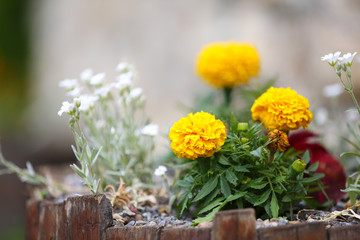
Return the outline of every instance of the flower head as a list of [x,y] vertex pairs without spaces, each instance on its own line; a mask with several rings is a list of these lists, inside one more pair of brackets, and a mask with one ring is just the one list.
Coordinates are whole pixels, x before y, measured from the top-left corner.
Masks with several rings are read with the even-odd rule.
[[322,61],[326,61],[332,66],[334,66],[336,63],[341,53],[342,52],[337,51],[339,52],[333,53],[335,54],[331,53],[330,53],[322,57],[321,58]]
[[86,112],[93,107],[95,103],[99,98],[98,96],[82,95],[77,99],[80,101],[80,105],[79,110],[85,112]]
[[328,85],[323,88],[323,92],[324,96],[329,98],[333,98],[338,96],[344,92],[344,88],[340,83],[336,83],[334,84]]
[[182,118],[171,127],[169,135],[169,139],[171,140],[171,147],[175,154],[180,158],[182,157],[193,160],[199,157],[209,157],[219,150],[224,143],[226,138],[225,126],[222,121],[216,120],[214,115],[204,112],[199,112],[194,114],[190,113],[186,118]]
[[165,166],[161,165],[159,165],[159,167],[155,169],[154,174],[157,176],[161,176],[165,174],[167,170],[167,168]]
[[77,88],[78,82],[78,80],[76,79],[66,79],[64,80],[59,82],[58,86],[64,88],[68,91],[69,91],[73,90],[76,86]]
[[277,88],[271,87],[255,101],[251,109],[253,119],[258,120],[264,123],[265,127],[270,130],[277,129],[282,131],[295,130],[301,127],[307,128],[313,117],[313,114],[309,110],[309,104],[308,99],[302,96],[297,94],[297,92],[289,88],[286,89],[282,88]]
[[69,103],[68,101],[64,101],[62,104],[62,105],[59,111],[58,110],[58,115],[61,116],[65,111],[65,113],[70,114],[72,111],[74,107],[74,103]]
[[145,126],[144,126],[141,131],[141,134],[151,136],[156,136],[158,134],[159,130],[159,126],[156,124],[149,124]]
[[99,73],[95,75],[90,78],[90,85],[92,85],[96,86],[102,84],[105,78],[106,74],[104,73]]
[[204,47],[200,53],[197,60],[197,72],[203,79],[215,87],[230,88],[240,84],[248,82],[249,78],[257,76],[260,64],[259,56],[257,50],[250,44],[234,42],[219,42],[210,44]]
[[345,54],[341,57],[339,57],[339,61],[340,61],[344,64],[350,66],[352,65],[352,63],[354,56],[358,53],[356,52],[352,53],[354,54],[349,53]]
[[283,152],[290,146],[288,139],[287,134],[283,132],[276,129],[274,129],[268,133],[268,137],[267,141],[270,142],[267,146],[268,149],[271,150],[275,151],[278,149]]
[[80,75],[80,78],[82,81],[89,82],[93,75],[93,70],[90,68],[86,68],[88,69],[83,70]]

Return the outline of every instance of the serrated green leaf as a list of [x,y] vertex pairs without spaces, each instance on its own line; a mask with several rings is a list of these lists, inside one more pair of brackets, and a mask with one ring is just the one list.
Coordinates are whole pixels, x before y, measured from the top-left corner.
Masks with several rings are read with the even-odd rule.
[[253,193],[249,192],[245,195],[244,196],[245,200],[253,205],[255,204],[255,203],[258,199],[258,195],[257,195]]
[[235,166],[234,169],[235,171],[240,172],[248,172],[250,171],[246,168],[250,165],[247,164],[245,165],[241,165],[243,166],[239,165]]
[[268,199],[271,192],[271,189],[269,189],[266,191],[255,201],[254,206],[257,206],[263,203]]
[[196,218],[197,219],[193,220],[193,224],[196,224],[194,225],[204,222],[210,222],[212,221],[215,214],[221,209],[222,205],[219,206],[215,208],[209,213],[204,217]]
[[267,182],[260,184],[252,184],[248,187],[255,189],[262,189],[269,183]]
[[211,210],[215,207],[216,207],[221,204],[222,204],[222,202],[226,199],[223,197],[221,197],[215,200],[215,201],[208,205],[200,211],[199,212],[198,214],[201,214],[207,212]]
[[230,166],[231,164],[227,158],[223,155],[221,155],[219,159],[219,163],[223,164],[224,165]]
[[206,183],[198,193],[194,199],[193,198],[193,202],[199,201],[200,200],[206,196],[215,189],[218,183],[218,177],[214,177]]
[[246,195],[247,192],[239,192],[233,195],[230,195],[226,200],[226,202],[230,202],[238,199]]
[[319,165],[319,162],[317,162],[313,164],[308,167],[308,171],[311,172],[312,172],[316,171]]
[[232,184],[235,185],[237,184],[238,179],[234,173],[230,170],[227,170],[225,175],[227,180]]
[[220,178],[220,182],[221,190],[224,196],[227,197],[231,195],[231,192],[230,187],[225,177],[222,175]]
[[270,207],[272,215],[273,218],[277,218],[279,213],[279,207],[277,199],[275,194],[273,192],[271,201],[270,206]]

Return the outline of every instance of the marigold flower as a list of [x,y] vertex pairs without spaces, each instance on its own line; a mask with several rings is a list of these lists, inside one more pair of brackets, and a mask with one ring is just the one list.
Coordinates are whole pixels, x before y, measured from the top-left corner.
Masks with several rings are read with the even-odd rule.
[[209,157],[219,150],[224,143],[226,138],[225,126],[223,122],[219,120],[216,120],[214,115],[204,112],[199,112],[194,114],[190,113],[187,117],[183,118],[173,124],[170,130],[169,137],[171,141],[171,147],[175,154],[180,158],[195,159],[199,157]]
[[251,44],[234,42],[218,42],[207,45],[203,48],[199,54],[197,61],[197,72],[202,78],[215,87],[231,88],[239,84],[248,82],[249,78],[258,75],[260,63],[258,52]]
[[289,88],[286,89],[282,88],[277,88],[271,87],[255,101],[251,109],[253,119],[258,120],[264,123],[265,127],[270,130],[277,129],[282,131],[295,130],[301,127],[307,128],[313,118],[313,114],[309,110],[309,104],[308,99],[302,96],[297,94],[297,92]]
[[268,137],[267,141],[271,141],[267,146],[268,149],[271,150],[275,151],[278,149],[283,152],[290,146],[288,139],[287,134],[283,132],[276,129],[274,129],[268,133]]

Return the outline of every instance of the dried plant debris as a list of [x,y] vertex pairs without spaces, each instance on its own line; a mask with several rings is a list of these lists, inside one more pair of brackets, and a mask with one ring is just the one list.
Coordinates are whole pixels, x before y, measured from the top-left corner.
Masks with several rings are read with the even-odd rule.
[[303,221],[310,222],[321,221],[325,222],[330,226],[339,226],[346,225],[359,224],[360,222],[360,216],[358,212],[358,208],[360,204],[360,202],[356,202],[358,203],[356,204],[350,208],[345,209],[341,211],[335,211],[331,212],[318,210],[306,209],[302,210],[298,212],[297,217],[298,221]]
[[105,190],[105,194],[106,196],[110,201],[113,207],[115,206],[119,208],[119,209],[123,209],[124,206],[129,206],[131,201],[129,197],[129,194],[131,190],[126,188],[126,184],[124,182],[122,178],[120,178],[120,182],[118,187],[116,191],[113,186],[110,185],[106,186],[104,190]]

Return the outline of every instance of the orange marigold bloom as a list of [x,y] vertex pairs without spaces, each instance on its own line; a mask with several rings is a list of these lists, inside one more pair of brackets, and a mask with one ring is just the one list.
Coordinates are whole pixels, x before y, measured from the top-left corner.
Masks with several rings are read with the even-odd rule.
[[288,139],[287,134],[283,132],[276,129],[274,129],[268,133],[268,137],[267,141],[271,141],[272,142],[267,145],[267,149],[275,151],[278,149],[283,152],[290,146]]
[[199,157],[211,157],[216,151],[220,150],[225,141],[226,137],[225,126],[222,121],[216,120],[214,115],[204,112],[199,112],[194,114],[190,113],[187,117],[183,118],[173,124],[170,130],[169,137],[171,141],[171,147],[174,153],[180,158],[195,159]]
[[253,119],[262,121],[266,128],[270,130],[277,129],[283,131],[295,130],[301,127],[306,128],[310,123],[314,115],[309,111],[309,100],[302,96],[297,94],[297,92],[289,88],[277,88],[271,87],[255,101],[251,109]]
[[215,87],[227,88],[231,88],[239,84],[242,84],[248,82],[249,78],[257,76],[260,65],[260,58],[256,49],[251,44],[235,42],[215,42],[217,43],[212,43],[204,47],[199,54],[197,61],[197,72],[202,78]]

